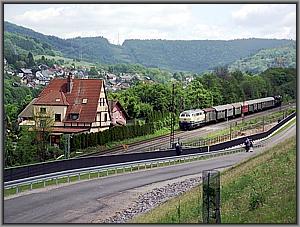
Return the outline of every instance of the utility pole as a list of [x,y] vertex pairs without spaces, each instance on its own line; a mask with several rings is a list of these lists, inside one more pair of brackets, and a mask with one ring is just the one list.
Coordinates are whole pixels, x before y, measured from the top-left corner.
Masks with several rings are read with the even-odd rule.
[[67,140],[65,144],[65,159],[69,159],[70,157],[70,134],[66,134],[66,140]]
[[175,140],[174,125],[175,121],[174,100],[175,93],[174,88],[175,90],[175,85],[173,82],[172,89],[172,96],[171,111],[172,109],[171,114],[172,114],[171,121],[171,126],[170,141],[170,148],[173,148],[174,140]]
[[67,156],[69,160],[70,157],[70,134],[68,134],[68,151]]

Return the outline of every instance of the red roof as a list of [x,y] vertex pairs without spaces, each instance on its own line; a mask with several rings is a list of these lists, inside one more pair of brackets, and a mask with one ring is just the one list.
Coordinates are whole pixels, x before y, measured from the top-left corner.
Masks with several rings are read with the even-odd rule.
[[[66,117],[62,122],[84,122],[89,123],[94,122],[96,118],[98,102],[100,95],[102,84],[103,81],[98,79],[72,79],[72,88],[70,93],[67,92],[67,79],[54,78],[48,85],[41,93],[34,105],[67,105]],[[69,113],[79,113],[79,117],[76,121],[69,118]],[[83,99],[87,99],[87,103],[82,103]]]
[[62,91],[56,90],[49,90],[49,93],[44,93],[42,97],[41,95],[34,103],[34,105],[59,105],[68,106],[69,104],[66,99],[66,97]]

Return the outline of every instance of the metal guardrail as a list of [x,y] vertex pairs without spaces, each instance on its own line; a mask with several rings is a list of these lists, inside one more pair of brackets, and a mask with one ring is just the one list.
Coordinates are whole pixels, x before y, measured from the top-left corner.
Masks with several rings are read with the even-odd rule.
[[169,166],[172,164],[176,164],[179,160],[179,163],[182,163],[198,160],[203,157],[213,156],[212,157],[233,153],[244,151],[243,147],[239,148],[229,149],[226,150],[192,154],[177,156],[175,157],[159,158],[147,160],[143,160],[125,163],[113,164],[102,166],[91,167],[79,169],[70,170],[31,177],[12,181],[4,182],[4,189],[16,188],[16,193],[19,193],[19,187],[25,185],[30,185],[30,190],[34,189],[33,188],[33,184],[43,182],[43,186],[46,187],[46,182],[50,180],[55,180],[55,184],[57,185],[59,179],[66,178],[68,183],[70,182],[70,178],[76,176],[78,177],[78,180],[80,180],[82,175],[88,175],[88,179],[90,179],[92,174],[97,173],[97,178],[99,178],[101,173],[106,172],[105,176],[109,175],[109,171],[116,173],[121,169],[124,174],[128,168],[131,173],[135,169],[140,170],[141,168],[146,169],[160,166],[161,163],[165,166]]

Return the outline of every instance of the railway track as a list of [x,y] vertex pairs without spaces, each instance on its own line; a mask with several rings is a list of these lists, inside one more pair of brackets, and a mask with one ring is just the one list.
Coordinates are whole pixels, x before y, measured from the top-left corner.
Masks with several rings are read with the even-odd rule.
[[[170,144],[170,134],[149,139],[129,144],[125,147],[121,145],[113,148],[102,151],[85,154],[76,157],[76,158],[81,157],[101,156],[117,154],[132,153],[148,152],[158,150],[165,149],[169,148]],[[185,142],[184,141],[192,139],[196,137],[200,137],[212,132],[223,129],[227,127],[229,123],[239,122],[243,120],[240,116],[239,118],[235,118],[230,120],[208,125],[200,128],[189,131],[175,131],[175,141],[177,141],[177,138],[180,138],[180,141]],[[244,120],[249,120],[261,116],[269,115],[269,114],[287,109],[295,105],[294,103],[260,112],[249,115],[244,116]]]

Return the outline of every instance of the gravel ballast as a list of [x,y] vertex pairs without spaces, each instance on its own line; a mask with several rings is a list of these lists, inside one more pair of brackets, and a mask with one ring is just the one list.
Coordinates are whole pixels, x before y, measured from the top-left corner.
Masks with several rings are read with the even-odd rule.
[[141,194],[131,207],[118,212],[113,216],[105,220],[104,223],[125,223],[137,215],[145,213],[156,207],[160,204],[185,192],[189,190],[198,185],[201,181],[201,177],[194,177],[181,181],[167,184],[166,186],[160,187],[155,188],[150,191],[146,193]]

